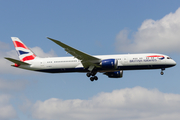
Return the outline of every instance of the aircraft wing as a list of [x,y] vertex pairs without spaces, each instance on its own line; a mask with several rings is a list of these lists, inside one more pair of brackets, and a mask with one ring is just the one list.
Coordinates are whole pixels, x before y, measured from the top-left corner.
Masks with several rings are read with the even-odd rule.
[[100,59],[95,57],[80,51],[61,42],[57,40],[47,37],[49,39],[65,49],[65,51],[66,51],[78,59],[81,60],[82,63],[85,68],[92,66],[94,66],[98,67],[100,66],[95,63],[98,63],[102,60]]
[[15,59],[5,57],[5,59],[9,60],[10,61],[19,65],[31,65],[29,64]]

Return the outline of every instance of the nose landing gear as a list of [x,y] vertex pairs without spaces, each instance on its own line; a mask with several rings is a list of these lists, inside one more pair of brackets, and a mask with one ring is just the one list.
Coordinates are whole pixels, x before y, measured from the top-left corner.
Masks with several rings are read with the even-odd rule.
[[162,70],[160,74],[163,75],[164,73]]
[[163,75],[164,75],[164,72],[162,72],[166,69],[165,68],[161,68],[161,70],[160,74]]

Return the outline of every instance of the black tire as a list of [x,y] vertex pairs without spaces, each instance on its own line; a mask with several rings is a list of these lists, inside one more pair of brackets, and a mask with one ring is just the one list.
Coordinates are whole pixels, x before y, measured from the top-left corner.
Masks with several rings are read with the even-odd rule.
[[89,79],[93,82],[94,81],[94,77],[92,77]]
[[98,80],[98,77],[96,76],[93,77],[95,78],[93,79]]
[[92,76],[95,76],[97,74],[95,73],[91,73]]
[[86,75],[88,76],[86,77],[90,77],[91,75],[92,74],[88,72]]
[[163,72],[159,73],[162,75],[165,73]]

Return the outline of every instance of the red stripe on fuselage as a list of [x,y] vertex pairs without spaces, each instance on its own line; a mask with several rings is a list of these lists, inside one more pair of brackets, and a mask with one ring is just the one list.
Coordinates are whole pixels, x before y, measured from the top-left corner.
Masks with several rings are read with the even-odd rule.
[[32,60],[36,57],[33,53],[33,55],[27,56],[22,59],[22,61],[25,61]]
[[13,41],[15,47],[21,47],[27,49],[28,49],[24,44],[18,41]]
[[149,57],[165,57],[161,55],[153,55],[151,56],[146,56]]

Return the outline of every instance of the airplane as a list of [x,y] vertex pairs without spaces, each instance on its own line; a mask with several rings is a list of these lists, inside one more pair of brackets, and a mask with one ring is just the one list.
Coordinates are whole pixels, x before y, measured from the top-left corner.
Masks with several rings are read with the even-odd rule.
[[6,57],[4,58],[14,63],[12,66],[11,64],[11,66],[28,70],[50,73],[62,73],[77,72],[86,73],[87,78],[89,76],[91,81],[98,80],[98,77],[95,75],[99,72],[102,73],[110,78],[122,78],[123,76],[123,71],[128,70],[135,70],[156,69],[161,69],[161,70],[160,74],[163,75],[164,73],[163,71],[167,68],[172,67],[176,65],[176,62],[170,57],[166,55],[154,53],[134,54],[128,54],[106,55],[95,55],[97,56],[90,55],[74,48],[63,43],[57,40],[47,37],[47,38],[63,48],[68,53],[72,55],[74,57],[61,57],[41,58],[39,57],[31,50],[17,37],[11,37],[20,60],[18,60],[11,58]]

